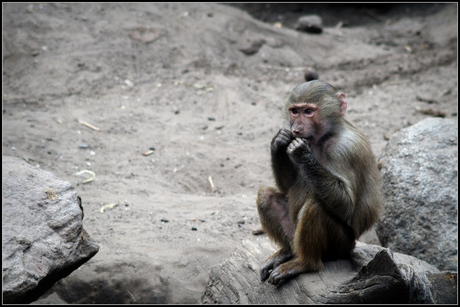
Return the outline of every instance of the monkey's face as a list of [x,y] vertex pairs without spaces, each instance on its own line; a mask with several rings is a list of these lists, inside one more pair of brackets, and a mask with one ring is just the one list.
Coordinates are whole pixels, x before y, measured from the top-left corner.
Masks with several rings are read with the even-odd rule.
[[290,128],[295,137],[304,138],[310,141],[314,138],[316,126],[315,124],[318,116],[318,108],[316,104],[310,103],[296,103],[289,106],[288,111],[289,112]]

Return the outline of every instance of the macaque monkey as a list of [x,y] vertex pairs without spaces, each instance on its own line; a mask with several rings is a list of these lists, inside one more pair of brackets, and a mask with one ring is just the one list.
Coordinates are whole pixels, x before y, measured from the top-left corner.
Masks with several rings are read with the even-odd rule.
[[339,94],[335,88],[329,84],[317,79],[297,86],[286,99],[284,111],[288,126],[280,129],[271,142],[271,156],[272,168],[277,188],[265,186],[260,188],[257,199],[257,206],[263,230],[281,248],[262,265],[260,274],[262,281],[266,280],[275,285],[304,272],[318,271],[324,266],[322,261],[346,257],[354,248],[356,239],[376,222],[382,207],[381,181],[376,161],[366,137],[344,118],[347,106],[344,94]]

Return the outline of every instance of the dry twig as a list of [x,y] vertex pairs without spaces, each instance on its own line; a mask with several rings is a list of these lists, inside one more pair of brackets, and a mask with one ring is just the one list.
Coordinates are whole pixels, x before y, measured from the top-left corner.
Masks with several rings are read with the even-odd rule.
[[211,175],[210,177],[209,175],[208,180],[209,182],[213,193],[214,191],[215,193],[216,189],[213,183]]
[[94,180],[96,175],[95,172],[88,170],[83,170],[76,173],[77,177],[78,176],[82,174],[87,173],[91,175],[92,177],[89,178],[83,181],[82,183],[86,183],[90,182]]
[[84,121],[78,120],[79,123],[92,129],[96,131],[100,131],[100,129]]

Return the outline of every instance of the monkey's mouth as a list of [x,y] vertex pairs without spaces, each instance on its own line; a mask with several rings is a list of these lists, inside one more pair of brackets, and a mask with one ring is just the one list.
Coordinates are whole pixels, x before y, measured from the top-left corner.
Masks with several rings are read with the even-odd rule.
[[314,136],[310,135],[306,136],[296,136],[301,139],[305,142],[312,142],[314,140]]
[[291,131],[293,134],[295,138],[308,139],[314,138],[312,134],[307,132],[308,133],[305,133],[301,131],[297,132],[297,133],[291,130]]

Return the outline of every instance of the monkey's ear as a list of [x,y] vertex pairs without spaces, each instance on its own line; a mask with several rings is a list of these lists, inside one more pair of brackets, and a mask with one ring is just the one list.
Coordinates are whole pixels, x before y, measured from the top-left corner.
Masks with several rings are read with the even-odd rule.
[[345,96],[342,92],[338,97],[341,103],[340,108],[341,114],[342,116],[345,115],[347,108],[347,102],[345,98]]

